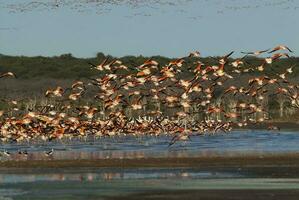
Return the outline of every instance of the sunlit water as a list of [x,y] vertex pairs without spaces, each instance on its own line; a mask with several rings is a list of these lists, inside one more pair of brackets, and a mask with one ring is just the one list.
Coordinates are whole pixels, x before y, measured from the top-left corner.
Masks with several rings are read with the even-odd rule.
[[[224,154],[228,156],[237,153],[241,154],[252,153],[272,153],[299,152],[299,133],[294,131],[286,132],[254,130],[247,131],[234,131],[230,133],[201,136],[193,136],[190,141],[184,142],[178,142],[172,146],[168,147],[171,137],[159,137],[147,136],[137,137],[127,136],[107,138],[104,137],[99,139],[89,138],[87,140],[55,141],[44,143],[40,142],[16,144],[2,144],[1,148],[10,152],[12,156],[8,157],[2,156],[1,159],[24,160],[32,160],[49,159],[44,153],[54,148],[54,153],[50,159],[88,159],[111,158],[135,158],[158,157],[188,157],[199,156],[220,155]],[[24,156],[17,153],[20,150],[28,152],[28,156]]]
[[[229,189],[299,189],[299,179],[293,178],[278,179],[274,178],[263,178],[237,170],[221,169],[208,170],[193,168],[140,168],[136,169],[108,168],[75,168],[73,169],[31,169],[24,171],[11,171],[0,170],[0,200],[17,199],[102,199],[106,197],[164,190],[172,190]],[[282,132],[270,131],[250,130],[248,131],[234,131],[228,134],[220,134],[209,136],[203,136],[191,137],[191,141],[185,143],[179,142],[168,148],[171,137],[120,137],[95,139],[90,138],[85,141],[79,140],[50,142],[50,143],[4,144],[0,147],[12,153],[10,157],[1,156],[1,160],[8,160],[77,159],[125,158],[168,157],[190,157],[216,155],[226,155],[260,153],[284,153],[299,152],[299,132]],[[51,158],[45,156],[44,152],[53,148],[54,152]],[[28,156],[17,154],[18,150],[28,150]]]

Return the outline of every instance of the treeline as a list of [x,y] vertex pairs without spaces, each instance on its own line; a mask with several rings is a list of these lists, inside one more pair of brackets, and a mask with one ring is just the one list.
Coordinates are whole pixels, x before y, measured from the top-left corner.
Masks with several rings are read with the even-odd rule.
[[[72,54],[64,54],[59,56],[49,57],[38,56],[34,57],[18,56],[12,56],[0,55],[0,72],[11,71],[15,73],[20,79],[40,79],[44,78],[65,79],[73,79],[86,78],[99,75],[100,72],[96,70],[92,70],[90,65],[88,63],[90,62],[95,64],[99,64],[102,61],[108,56],[112,59],[116,58],[102,53],[98,53],[96,57],[92,58],[77,58],[72,56]],[[143,62],[148,58],[141,56],[136,57],[134,56],[127,56],[126,57],[118,58],[126,65],[134,67]],[[171,59],[159,56],[155,56],[154,59],[161,63],[161,64],[169,62]]]
[[[115,57],[101,53],[97,53],[96,57],[90,58],[77,58],[69,54],[64,54],[59,56],[49,57],[37,56],[33,57],[0,55],[0,73],[8,71],[12,71],[17,75],[19,79],[43,79],[47,78],[54,79],[71,79],[71,80],[83,78],[87,78],[100,75],[99,71],[92,69],[88,62],[98,64],[108,56],[112,59],[116,59]],[[272,63],[271,69],[267,67],[264,73],[273,73],[274,70],[278,72],[287,67],[298,64],[299,66],[299,57],[291,57],[289,58],[281,59],[273,64]],[[133,68],[140,65],[149,58],[142,56],[125,56],[117,59],[121,60],[123,64]],[[246,65],[258,66],[262,61],[262,57],[261,59],[254,57],[248,57],[244,59]],[[160,65],[161,68],[170,61],[177,58],[170,58],[159,56],[153,56],[152,58],[157,61]],[[206,57],[208,58],[201,58],[201,61],[206,64],[217,65],[218,61],[218,58]],[[193,65],[195,61],[194,58],[187,58],[185,66],[189,67]],[[299,69],[295,67],[291,78],[299,75]],[[226,70],[230,70],[233,66],[228,65]]]

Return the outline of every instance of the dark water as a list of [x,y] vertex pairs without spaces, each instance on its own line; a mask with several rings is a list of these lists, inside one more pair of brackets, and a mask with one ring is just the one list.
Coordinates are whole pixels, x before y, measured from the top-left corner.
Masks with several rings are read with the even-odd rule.
[[[73,169],[31,169],[24,171],[0,170],[0,200],[23,199],[100,199],[145,193],[154,193],[159,191],[202,190],[274,190],[299,190],[299,178],[266,178],[233,169],[216,169],[170,168],[143,168],[133,169],[111,168],[75,168]],[[169,137],[122,137],[94,139],[53,142],[45,144],[40,142],[19,144],[4,144],[0,147],[7,150],[11,153],[10,157],[1,156],[1,160],[25,160],[48,159],[44,152],[54,148],[54,153],[51,159],[74,159],[123,158],[164,157],[170,156],[183,157],[195,157],[201,155],[207,156],[212,155],[227,155],[253,153],[282,153],[299,152],[299,132],[276,132],[255,130],[253,131],[235,131],[228,134],[221,134],[210,136],[193,137],[186,144],[178,143],[168,149]],[[18,155],[17,150],[28,150],[28,156]]]
[[59,172],[53,170],[45,171],[42,173],[37,173],[33,168],[30,172],[14,174],[0,174],[0,199],[65,199],[103,199],[111,197],[115,197],[131,195],[142,193],[154,194],[161,191],[170,191],[191,190],[195,191],[202,190],[271,190],[299,190],[299,178],[258,178],[244,174],[222,170],[218,171],[202,171],[199,169],[190,169],[186,168],[176,169],[160,169],[156,168],[154,169],[86,169],[67,170]]
[[[241,154],[248,153],[276,153],[299,152],[299,133],[294,131],[290,132],[263,131],[257,130],[251,130],[247,131],[234,131],[230,133],[205,136],[195,136],[191,137],[191,141],[183,142],[178,142],[169,148],[168,145],[172,137],[154,137],[150,136],[136,137],[126,136],[128,137],[98,138],[100,139],[89,138],[85,140],[58,141],[47,143],[40,142],[17,144],[1,144],[2,151],[5,149],[11,153],[10,157],[2,156],[0,159],[11,159],[15,160],[19,159],[23,160],[28,159],[34,160],[38,159],[47,159],[44,152],[54,149],[54,153],[51,159],[87,159],[110,158],[135,158],[158,157],[190,157],[202,155],[214,155],[223,154],[228,155],[237,153]],[[18,150],[27,150],[29,154],[25,157],[17,154]]]
[[145,193],[152,195],[161,191],[170,191],[191,190],[193,191],[208,190],[212,193],[218,190],[248,190],[246,195],[250,195],[250,190],[270,190],[274,192],[277,190],[299,190],[299,179],[287,178],[267,178],[250,178],[236,177],[232,178],[230,174],[217,174],[219,175],[205,173],[195,172],[190,176],[186,176],[189,172],[184,171],[185,175],[173,176],[172,172],[161,172],[148,176],[140,176],[143,174],[133,173],[123,174],[124,177],[120,179],[106,179],[109,175],[104,175],[100,173],[82,173],[48,174],[38,175],[30,174],[17,176],[13,175],[7,176],[1,176],[2,182],[0,182],[0,199],[50,199],[68,200],[75,199],[104,199],[110,197],[117,197]]

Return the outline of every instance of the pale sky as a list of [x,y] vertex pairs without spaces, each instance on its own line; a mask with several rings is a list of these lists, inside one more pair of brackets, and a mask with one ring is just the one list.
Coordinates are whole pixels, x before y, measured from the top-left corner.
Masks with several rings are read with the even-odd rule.
[[205,56],[223,55],[233,50],[237,53],[241,51],[251,51],[267,49],[282,44],[289,46],[294,52],[293,56],[299,56],[299,0],[158,0],[39,0],[0,0],[0,54],[34,56],[39,55],[50,56],[70,53],[78,57],[94,57],[98,51],[115,56],[136,55],[143,55],[147,56],[160,55],[171,57],[183,56],[194,50],[199,50]]

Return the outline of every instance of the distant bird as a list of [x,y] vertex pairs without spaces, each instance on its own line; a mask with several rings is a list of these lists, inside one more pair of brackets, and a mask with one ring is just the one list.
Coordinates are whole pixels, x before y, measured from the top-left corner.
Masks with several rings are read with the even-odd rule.
[[46,156],[48,157],[53,155],[54,151],[53,147],[50,151],[46,152],[45,153]]
[[[59,86],[57,87],[53,90],[47,90],[45,94],[45,97],[49,97],[53,96],[60,97],[67,91],[63,89],[63,88]],[[68,89],[69,91],[69,88]]]
[[178,130],[179,134],[174,136],[170,142],[168,146],[169,147],[173,145],[177,142],[179,141],[183,141],[185,142],[191,139],[190,138],[189,132],[186,131],[185,128],[178,128]]
[[284,45],[280,45],[278,46],[277,46],[270,51],[269,53],[272,53],[279,50],[287,50],[292,53],[293,51],[288,47]]
[[9,152],[5,149],[2,153],[4,156],[9,157],[11,156],[10,152]]
[[194,57],[199,58],[200,56],[200,52],[198,51],[193,51],[195,52],[191,52],[188,56],[189,57]]
[[19,149],[18,154],[21,155],[28,156],[28,154],[27,150],[22,151],[20,150]]
[[107,70],[111,69],[110,68],[110,65],[113,63],[108,64],[109,57],[107,57],[98,65],[96,65],[90,62],[87,63],[96,69],[100,71]]
[[267,49],[265,50],[261,50],[253,52],[242,52],[244,51],[241,52],[242,54],[251,55],[257,56],[270,50],[271,49]]
[[7,72],[2,74],[1,73],[0,78],[9,77],[17,78],[15,74],[11,72]]
[[293,73],[293,69],[295,65],[292,66],[286,69],[286,72],[290,73],[289,74]]
[[54,6],[57,7],[61,6],[59,5],[59,1],[57,0],[55,0]]
[[280,129],[280,127],[276,126],[270,124],[267,128],[267,130],[272,130],[279,131]]

